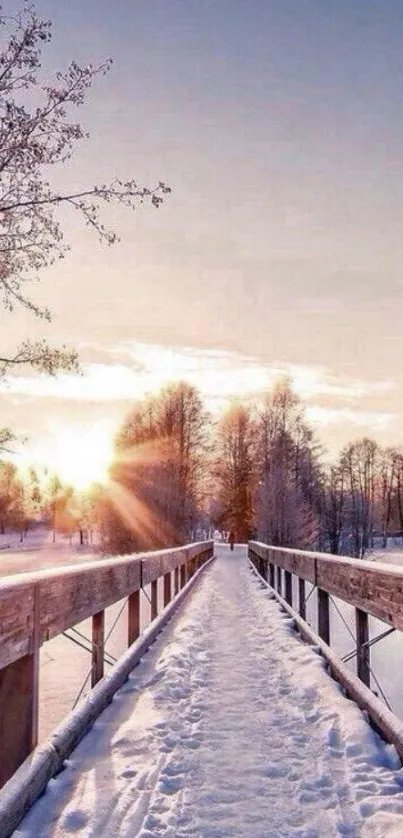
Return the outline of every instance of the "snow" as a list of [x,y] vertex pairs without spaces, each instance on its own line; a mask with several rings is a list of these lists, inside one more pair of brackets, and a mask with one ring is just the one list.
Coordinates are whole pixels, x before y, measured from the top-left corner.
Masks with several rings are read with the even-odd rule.
[[218,560],[207,569],[181,611],[167,627],[69,760],[64,772],[54,779],[15,833],[18,838],[74,836],[105,838],[271,838],[318,838],[336,836],[368,838],[400,838],[403,834],[403,771],[393,748],[384,744],[370,728],[358,708],[344,697],[339,686],[326,674],[322,660],[296,637],[287,618],[249,569],[244,548],[230,552],[225,546],[217,548]]

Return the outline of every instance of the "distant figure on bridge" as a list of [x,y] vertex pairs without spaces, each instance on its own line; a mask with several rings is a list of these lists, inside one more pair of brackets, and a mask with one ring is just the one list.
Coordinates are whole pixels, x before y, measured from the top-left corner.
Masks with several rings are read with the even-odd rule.
[[228,541],[229,542],[231,551],[233,551],[234,550],[235,536],[234,532],[232,530],[229,532]]

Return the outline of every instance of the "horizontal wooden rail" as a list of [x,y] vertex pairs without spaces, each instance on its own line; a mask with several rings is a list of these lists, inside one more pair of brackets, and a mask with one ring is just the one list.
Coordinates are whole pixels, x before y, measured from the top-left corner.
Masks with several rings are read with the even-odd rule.
[[42,643],[92,616],[92,687],[102,678],[104,662],[104,610],[120,600],[128,597],[128,641],[131,645],[139,637],[140,623],[140,589],[151,583],[154,590],[152,616],[156,618],[158,611],[157,585],[164,578],[164,605],[168,605],[173,585],[168,583],[172,572],[178,574],[182,587],[195,571],[213,555],[213,541],[205,541],[178,548],[95,561],[91,563],[6,577],[0,583],[0,753],[0,788],[13,773],[37,744],[39,681],[39,650]]
[[403,631],[403,568],[395,567],[380,563],[316,553],[272,547],[258,542],[249,542],[249,555],[261,561],[265,567],[272,565],[283,570],[287,571],[371,615]]
[[271,595],[276,599],[283,610],[292,618],[295,628],[306,642],[312,645],[327,662],[332,676],[344,687],[347,696],[357,704],[361,709],[367,713],[373,726],[382,736],[386,741],[394,745],[403,763],[403,724],[379,698],[358,678],[350,672],[346,665],[330,647],[316,633],[274,588]]
[[318,634],[325,644],[330,645],[330,594],[355,607],[355,625],[351,630],[355,631],[356,645],[357,675],[369,688],[371,680],[368,616],[373,616],[397,629],[403,630],[403,568],[333,555],[275,547],[251,541],[248,546],[249,556],[258,571],[274,589],[277,575],[277,593],[282,594],[282,573],[285,581],[285,601],[292,607],[292,574],[298,577],[299,615],[306,620],[305,581],[317,588],[317,614]]

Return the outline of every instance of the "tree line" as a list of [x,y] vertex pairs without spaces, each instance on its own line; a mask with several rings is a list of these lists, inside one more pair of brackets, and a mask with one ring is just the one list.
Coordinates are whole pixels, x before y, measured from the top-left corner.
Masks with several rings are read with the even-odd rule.
[[0,535],[6,535],[11,532],[19,534],[19,539],[22,544],[30,532],[40,524],[46,527],[51,532],[51,539],[54,543],[58,535],[72,537],[77,535],[81,544],[92,540],[92,534],[99,530],[100,499],[103,491],[100,486],[93,486],[85,492],[78,492],[72,486],[62,482],[57,474],[50,473],[41,474],[32,466],[22,473],[13,462],[0,459]]
[[116,442],[116,459],[111,470],[111,486],[104,501],[102,518],[103,540],[107,549],[118,552],[180,544],[214,529],[234,532],[237,541],[244,542],[253,537],[274,545],[316,550],[363,557],[380,537],[385,548],[390,535],[403,533],[403,451],[381,446],[369,438],[361,438],[346,445],[332,463],[306,420],[304,405],[293,391],[289,380],[283,378],[258,404],[231,404],[219,421],[213,421],[196,389],[188,384],[179,383],[134,406],[119,433]]
[[108,553],[124,553],[173,546],[210,535],[212,531],[233,532],[238,543],[253,538],[275,545],[363,557],[376,543],[386,547],[390,536],[403,534],[403,450],[382,446],[366,437],[348,443],[331,462],[306,419],[305,408],[287,379],[282,379],[258,403],[232,403],[218,421],[212,419],[197,389],[184,381],[167,386],[158,393],[134,404],[117,434],[108,483],[80,493],[62,483],[55,473],[41,481],[33,468],[23,478],[12,463],[0,461],[0,530],[19,529],[21,536],[40,519],[55,533],[79,534],[81,543],[94,531],[101,549]]

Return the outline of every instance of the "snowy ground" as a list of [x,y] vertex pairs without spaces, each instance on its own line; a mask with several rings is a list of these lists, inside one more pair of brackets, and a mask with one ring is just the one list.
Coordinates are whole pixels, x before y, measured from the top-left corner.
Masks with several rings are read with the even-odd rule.
[[99,558],[95,551],[95,546],[87,544],[80,545],[78,534],[71,538],[58,534],[54,543],[52,531],[43,527],[38,527],[28,533],[21,544],[19,532],[8,531],[5,535],[0,534],[0,577],[11,574],[92,561]]
[[19,838],[57,838],[74,835],[89,838],[200,838],[318,838],[336,836],[355,838],[401,838],[403,834],[403,775],[393,749],[380,742],[354,704],[345,699],[337,685],[325,674],[321,660],[294,636],[288,620],[248,568],[244,549],[231,554],[226,547],[219,547],[218,560],[206,571],[180,614],[175,617],[69,761],[65,771],[54,780],[14,835]]

